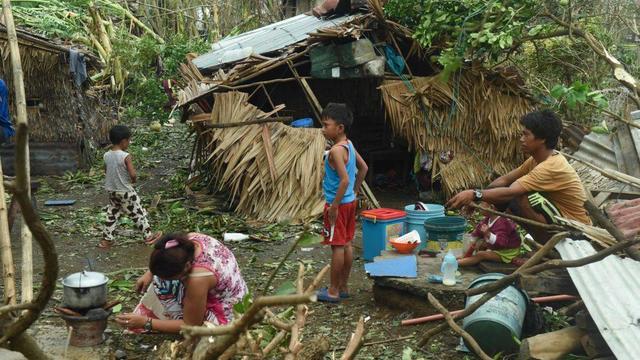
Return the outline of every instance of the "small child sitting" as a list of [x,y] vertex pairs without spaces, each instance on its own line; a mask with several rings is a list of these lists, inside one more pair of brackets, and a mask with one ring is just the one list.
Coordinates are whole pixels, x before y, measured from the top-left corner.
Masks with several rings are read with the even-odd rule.
[[[514,223],[509,219],[483,212],[484,218],[476,227],[471,234],[474,241],[465,257],[457,259],[460,266],[473,266],[483,261],[500,262],[509,264],[519,259],[521,240]],[[482,201],[481,206],[494,209],[493,205]],[[475,255],[469,255],[474,250],[478,250]]]

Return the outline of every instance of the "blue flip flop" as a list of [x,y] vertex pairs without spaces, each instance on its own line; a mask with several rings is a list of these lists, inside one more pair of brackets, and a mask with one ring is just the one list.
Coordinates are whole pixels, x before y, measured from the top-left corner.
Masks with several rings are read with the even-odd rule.
[[349,293],[347,292],[340,292],[339,295],[340,299],[347,299],[351,297]]
[[317,293],[317,300],[320,302],[335,303],[339,303],[340,301],[340,297],[334,297],[329,295],[328,293],[328,289],[326,288],[321,288]]

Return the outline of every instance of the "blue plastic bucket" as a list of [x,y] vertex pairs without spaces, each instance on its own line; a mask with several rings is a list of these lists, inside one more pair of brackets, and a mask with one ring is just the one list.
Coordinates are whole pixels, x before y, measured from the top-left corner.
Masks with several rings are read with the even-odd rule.
[[404,206],[404,209],[407,214],[405,221],[405,228],[404,232],[408,233],[415,230],[419,233],[421,241],[420,245],[418,246],[418,250],[424,249],[428,240],[426,231],[424,226],[425,220],[435,217],[440,217],[444,216],[444,206],[437,204],[426,204],[427,210],[415,210],[415,204]]
[[290,126],[300,128],[309,128],[313,127],[313,119],[309,118],[302,118],[304,119],[299,119],[292,122],[291,122]]
[[463,238],[466,227],[466,219],[460,216],[441,216],[439,217],[433,217],[425,220],[424,225],[427,235],[427,239],[426,250],[433,252],[438,252],[442,251],[446,252],[451,251],[456,256],[462,256],[463,242]]
[[[501,352],[505,355],[519,351],[519,346],[515,339],[520,339],[523,324],[529,299],[528,294],[513,286],[509,286],[470,315],[463,319],[463,329],[469,333],[486,353],[491,356]],[[471,282],[469,288],[477,288],[486,284],[494,282],[504,277],[504,274],[494,273],[488,273],[478,277]],[[471,296],[466,299],[465,309],[483,296],[484,293]]]

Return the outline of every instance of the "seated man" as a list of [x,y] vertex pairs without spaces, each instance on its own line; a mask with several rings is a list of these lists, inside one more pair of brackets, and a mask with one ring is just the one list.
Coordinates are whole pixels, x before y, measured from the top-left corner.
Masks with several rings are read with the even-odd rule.
[[[474,201],[484,201],[495,205],[501,210],[507,208],[515,215],[548,224],[555,222],[555,214],[587,224],[592,223],[583,205],[586,197],[580,178],[564,156],[555,150],[562,128],[562,123],[551,110],[542,110],[526,114],[520,122],[524,126],[520,140],[522,151],[530,157],[518,168],[496,179],[484,190],[464,190],[450,199],[446,206],[450,208],[460,208]],[[538,242],[545,243],[551,236],[541,228],[521,224]]]
[[312,14],[317,17],[321,17],[342,16],[350,13],[359,9],[363,9],[367,7],[366,0],[324,0],[317,6],[312,9]]

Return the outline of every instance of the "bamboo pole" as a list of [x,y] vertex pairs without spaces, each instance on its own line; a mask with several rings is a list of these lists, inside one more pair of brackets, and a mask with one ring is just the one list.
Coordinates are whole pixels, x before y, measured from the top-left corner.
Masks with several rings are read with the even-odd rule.
[[[45,307],[53,293],[58,272],[57,254],[51,238],[43,226],[30,201],[28,194],[30,188],[28,168],[28,123],[26,113],[26,103],[24,93],[24,87],[17,35],[12,14],[10,0],[2,0],[3,12],[7,30],[14,83],[16,89],[17,115],[16,148],[16,177],[14,191],[14,195],[21,207],[24,221],[28,225],[40,247],[44,258],[44,270],[38,295],[34,301],[35,308],[22,312],[17,319],[4,328],[0,344],[1,346],[11,339],[11,348],[17,349],[31,359],[45,359],[46,355],[42,352],[32,337],[24,332],[34,322]],[[8,237],[2,237],[1,241],[9,241]],[[12,263],[5,263],[4,266],[13,266]],[[15,287],[12,302],[15,303]],[[4,188],[0,193],[4,196]]]
[[[3,0],[3,13],[6,25],[7,31],[12,69],[17,119],[18,124],[27,124],[27,119],[26,100],[22,68],[18,40],[13,17],[9,0]],[[32,237],[26,222],[23,218],[21,229],[22,257],[22,292],[23,302],[31,301],[33,299],[32,258]],[[30,197],[30,174],[29,155],[28,136],[27,134],[26,149],[26,157],[25,161],[26,175],[25,181],[27,185],[27,196]],[[0,234],[8,237],[2,240],[8,242],[10,251],[10,241],[9,234]],[[15,302],[15,281],[12,286],[14,287],[11,301]],[[10,265],[4,263],[3,267],[9,266],[13,268],[13,262]],[[4,186],[2,189],[2,201],[4,201]],[[1,222],[7,222],[5,213],[5,219],[0,219]],[[17,169],[20,164],[16,164]]]
[[[11,248],[10,234],[9,232],[5,194],[4,183],[0,181],[0,251],[2,260],[3,276],[3,281],[4,287],[3,291],[4,297],[4,304],[16,304],[15,276],[15,272]],[[2,175],[2,169],[0,166],[0,175]]]
[[114,2],[109,2],[109,5],[113,8],[123,13],[125,17],[129,18],[136,25],[149,34],[157,41],[162,44],[165,43],[164,39],[156,34],[153,30],[143,23],[137,18],[127,9],[123,7],[119,4]]

